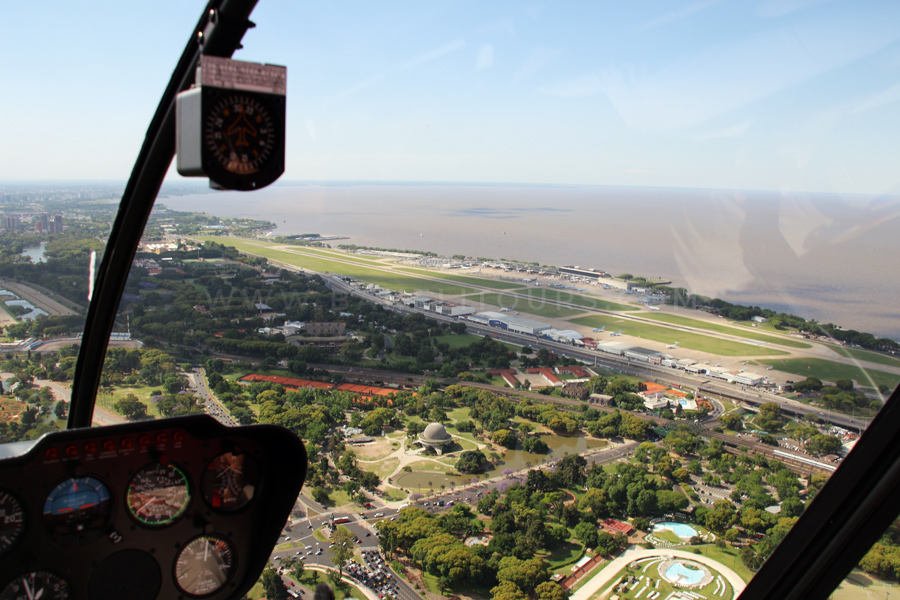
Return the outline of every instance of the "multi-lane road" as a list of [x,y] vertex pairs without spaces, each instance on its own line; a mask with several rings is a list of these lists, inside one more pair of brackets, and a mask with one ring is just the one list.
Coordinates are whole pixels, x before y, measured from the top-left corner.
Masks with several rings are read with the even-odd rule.
[[[770,402],[777,404],[786,412],[799,416],[813,415],[822,420],[850,429],[863,430],[867,424],[864,420],[810,406],[797,401],[785,398],[761,389],[740,386],[675,369],[561,343],[527,334],[521,334],[472,322],[466,320],[467,332],[493,338],[516,345],[547,349],[555,353],[623,373],[652,379],[669,385],[688,386],[696,388],[701,386],[709,393],[717,394],[755,406]],[[449,323],[460,323],[458,319],[400,304],[394,304],[361,291],[337,277],[325,276],[327,283],[337,291],[362,297],[369,301],[379,303],[396,312],[409,313],[420,313],[430,318]]]

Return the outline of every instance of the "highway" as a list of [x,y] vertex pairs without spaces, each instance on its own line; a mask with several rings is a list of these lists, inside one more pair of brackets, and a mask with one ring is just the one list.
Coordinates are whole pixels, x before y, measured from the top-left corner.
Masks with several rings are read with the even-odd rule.
[[395,304],[365,293],[346,283],[337,276],[323,276],[331,287],[337,291],[358,296],[382,305],[396,312],[409,313],[419,313],[439,321],[454,323],[464,322],[469,333],[491,337],[514,345],[535,348],[544,348],[555,353],[626,374],[645,378],[669,385],[697,387],[702,386],[706,391],[755,406],[770,402],[778,404],[784,412],[798,416],[814,415],[821,420],[846,428],[862,432],[867,424],[865,420],[807,405],[797,401],[781,397],[768,391],[752,388],[748,391],[740,386],[679,370],[652,364],[576,346],[560,343],[526,334],[520,334],[446,316],[400,304]]

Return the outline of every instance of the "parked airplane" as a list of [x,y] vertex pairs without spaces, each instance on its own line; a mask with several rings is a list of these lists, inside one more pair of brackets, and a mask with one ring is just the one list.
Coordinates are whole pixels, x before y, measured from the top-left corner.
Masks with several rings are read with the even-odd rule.
[[515,305],[511,305],[508,307],[504,307],[500,308],[500,312],[509,312],[514,306]]
[[594,332],[601,332],[605,330],[605,325],[599,328],[595,328],[591,331]]
[[613,332],[610,333],[610,336],[617,336],[621,335],[622,331],[621,328],[619,331]]
[[678,347],[679,342],[673,342],[675,343],[666,346],[666,349],[674,349]]
[[660,309],[659,307],[649,304],[648,303],[647,308],[654,311],[659,311]]

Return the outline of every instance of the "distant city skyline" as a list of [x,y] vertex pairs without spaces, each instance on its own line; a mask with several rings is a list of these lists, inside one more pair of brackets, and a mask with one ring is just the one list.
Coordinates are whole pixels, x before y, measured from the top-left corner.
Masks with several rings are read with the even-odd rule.
[[[319,3],[260,0],[238,58],[288,66],[287,181],[346,181],[571,184],[883,194],[900,194],[896,145],[900,129],[900,3],[797,0],[733,3],[710,0],[694,2],[598,3],[354,2]],[[87,8],[53,0],[7,6],[8,28],[0,42],[4,57],[0,70],[6,88],[0,180],[127,180],[164,86],[205,3],[174,0],[138,4],[99,0]],[[179,182],[173,166],[167,181]]]

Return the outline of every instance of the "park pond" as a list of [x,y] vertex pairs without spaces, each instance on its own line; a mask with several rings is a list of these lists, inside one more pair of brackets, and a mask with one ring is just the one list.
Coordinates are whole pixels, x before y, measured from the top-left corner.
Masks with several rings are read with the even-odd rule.
[[[514,472],[544,463],[557,460],[567,455],[580,454],[586,451],[607,446],[607,441],[584,436],[560,436],[551,434],[540,437],[551,449],[547,454],[530,453],[523,450],[506,450],[500,460],[495,464],[494,468],[485,474],[490,478],[500,476],[509,470]],[[447,488],[468,483],[473,479],[473,475],[456,476],[432,471],[419,470],[402,474],[395,479],[394,484],[414,492],[423,492],[443,486]],[[445,456],[446,464],[455,464],[459,451]],[[485,478],[484,474],[478,478]]]
[[26,247],[22,250],[21,256],[30,258],[33,263],[48,262],[44,255],[45,249],[45,242],[41,242],[39,245]]

